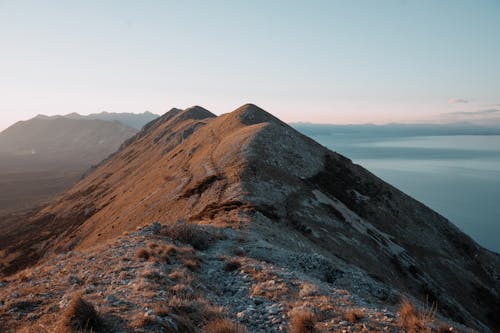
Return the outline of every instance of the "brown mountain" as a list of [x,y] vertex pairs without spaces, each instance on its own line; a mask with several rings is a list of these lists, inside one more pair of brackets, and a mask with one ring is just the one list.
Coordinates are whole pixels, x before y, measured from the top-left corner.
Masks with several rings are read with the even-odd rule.
[[73,119],[58,116],[54,117],[39,116],[27,121],[21,121],[0,132],[0,213],[30,207],[40,203],[59,193],[75,183],[90,166],[99,162],[117,149],[123,141],[134,135],[136,131],[120,124],[101,120]]
[[[70,251],[87,251],[137,228],[158,221],[166,226],[177,221],[241,230],[255,242],[246,249],[248,256],[311,274],[315,267],[314,260],[299,263],[295,258],[307,255],[332,268],[327,283],[351,283],[349,288],[360,288],[353,283],[359,278],[367,284],[380,283],[392,290],[437,303],[441,314],[474,328],[487,332],[500,330],[500,256],[482,248],[443,217],[378,178],[346,158],[325,148],[256,106],[249,103],[230,113],[217,117],[201,107],[193,107],[182,111],[174,109],[149,124],[65,194],[28,219],[21,229],[7,230],[0,235],[0,249],[4,249],[3,272],[8,274],[58,253]],[[371,290],[378,299],[390,303],[391,293]],[[356,267],[356,278],[346,278],[351,267]]]

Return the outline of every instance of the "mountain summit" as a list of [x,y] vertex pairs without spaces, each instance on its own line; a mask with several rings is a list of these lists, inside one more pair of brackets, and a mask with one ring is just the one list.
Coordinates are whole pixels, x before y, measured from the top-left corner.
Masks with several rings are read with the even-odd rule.
[[173,109],[148,124],[114,154],[58,199],[32,216],[22,229],[6,232],[0,239],[5,257],[3,271],[10,274],[19,269],[50,258],[51,254],[90,250],[146,225],[158,222],[162,225],[191,224],[241,232],[250,240],[245,249],[247,256],[320,278],[327,274],[326,283],[335,287],[342,286],[350,290],[360,288],[366,291],[363,297],[387,304],[395,304],[400,294],[437,303],[440,313],[456,321],[486,332],[499,329],[500,297],[500,256],[482,248],[440,215],[386,183],[345,157],[329,150],[295,130],[269,113],[252,104],[247,104],[234,111],[217,117],[207,110],[197,106],[183,110]]

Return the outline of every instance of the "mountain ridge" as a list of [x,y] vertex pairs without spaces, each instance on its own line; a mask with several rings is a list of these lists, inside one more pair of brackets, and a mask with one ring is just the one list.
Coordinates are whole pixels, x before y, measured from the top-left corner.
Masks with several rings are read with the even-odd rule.
[[59,115],[49,116],[42,114],[37,115],[34,119],[52,119],[57,118],[80,119],[88,119],[110,121],[116,121],[126,126],[140,130],[144,125],[157,118],[159,115],[146,111],[142,113],[136,113],[122,112],[122,113],[103,111],[99,113],[91,113],[87,115],[82,115],[78,113],[74,112],[67,114],[63,115]]
[[[216,116],[199,106],[182,110],[174,109],[145,126],[142,130],[65,194],[31,217],[30,224],[47,232],[34,238],[22,240],[15,244],[35,261],[42,259],[41,253],[54,253],[86,250],[97,244],[119,237],[122,233],[156,221],[169,225],[179,220],[222,228],[242,229],[291,252],[318,254],[339,268],[348,265],[359,267],[365,280],[377,280],[416,297],[427,297],[440,304],[440,311],[453,319],[484,331],[495,330],[499,324],[494,314],[500,309],[499,280],[500,257],[482,248],[441,216],[340,155],[332,152],[255,105],[247,104],[230,113]],[[23,263],[13,258],[4,271]],[[18,237],[15,232],[8,235],[12,240]]]

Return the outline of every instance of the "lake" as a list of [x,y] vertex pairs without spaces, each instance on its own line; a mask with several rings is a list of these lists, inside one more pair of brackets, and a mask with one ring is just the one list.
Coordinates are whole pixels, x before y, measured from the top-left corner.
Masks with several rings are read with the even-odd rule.
[[435,210],[447,218],[484,247],[500,253],[500,135],[431,135],[413,136],[409,134],[387,134],[347,130],[315,131],[308,128],[303,132],[325,146],[344,155],[389,183]]

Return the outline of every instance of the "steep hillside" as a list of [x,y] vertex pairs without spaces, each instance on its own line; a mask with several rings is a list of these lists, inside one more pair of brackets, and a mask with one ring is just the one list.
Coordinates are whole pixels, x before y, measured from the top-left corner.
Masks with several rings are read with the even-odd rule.
[[[174,224],[178,221],[240,230],[252,239],[252,246],[246,248],[246,257],[271,263],[281,268],[313,275],[323,267],[328,267],[325,281],[332,286],[345,285],[351,290],[370,290],[365,298],[374,297],[390,306],[397,302],[393,295],[409,294],[418,299],[437,303],[441,314],[485,332],[498,330],[500,326],[497,315],[500,311],[500,257],[480,247],[443,217],[392,187],[344,157],[328,150],[254,105],[245,105],[230,113],[217,117],[201,107],[170,111],[147,126],[60,198],[32,216],[22,229],[11,230],[0,237],[0,244],[4,250],[3,271],[7,274],[57,253],[71,251],[88,251],[98,244],[113,240],[124,232],[157,221],[165,225]],[[302,256],[308,256],[317,260],[298,260]],[[375,285],[386,286],[379,288],[365,287]]]
[[117,149],[123,141],[131,137],[136,131],[120,124],[100,120],[68,119],[61,117],[46,117],[40,116],[30,120],[18,122],[0,133],[0,213],[31,207],[52,197],[75,183],[86,169],[99,162]]

